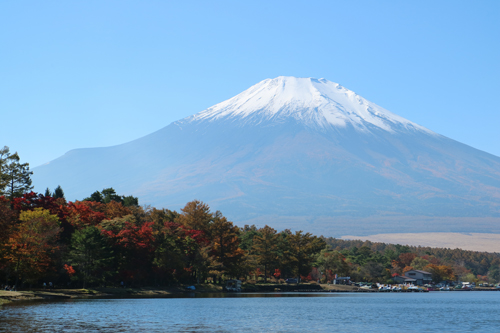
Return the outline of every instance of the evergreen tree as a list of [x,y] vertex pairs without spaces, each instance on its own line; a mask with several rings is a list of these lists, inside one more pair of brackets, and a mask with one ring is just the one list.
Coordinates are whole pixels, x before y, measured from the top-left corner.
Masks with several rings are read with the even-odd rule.
[[106,203],[113,201],[122,203],[122,197],[116,194],[116,191],[112,188],[106,188],[101,191],[101,193],[103,198],[103,202]]
[[277,240],[278,236],[276,230],[266,225],[265,227],[259,230],[260,234],[256,235],[253,240],[253,244],[252,251],[256,255],[258,263],[264,266],[264,281],[267,282],[267,278],[268,268],[272,268],[272,265],[276,263],[278,255],[278,251]]
[[64,198],[64,193],[60,185],[54,190],[53,197],[56,199],[60,198]]
[[112,188],[106,188],[101,191],[102,192],[96,191],[90,195],[92,196],[83,199],[83,201],[92,201],[102,203],[109,203],[112,201],[120,203],[126,207],[138,207],[139,203],[138,198],[133,196],[123,196],[117,195],[115,190]]
[[287,236],[288,245],[287,249],[289,262],[287,263],[292,267],[292,272],[299,276],[307,276],[311,270],[312,264],[321,250],[325,248],[325,244],[324,240],[309,233],[304,234],[301,230]]
[[5,168],[10,158],[9,148],[5,145],[0,151],[0,195],[1,195],[4,188],[6,187],[8,183],[7,176],[4,172],[5,172]]
[[34,173],[29,170],[29,163],[20,163],[20,159],[17,153],[11,154],[10,155],[9,148],[6,146],[0,150],[0,195],[5,195],[12,200],[13,198],[20,197],[25,193],[30,191],[34,186],[31,186],[32,182],[30,176]]
[[259,231],[258,231],[256,226],[254,225],[248,226],[250,225],[246,225],[242,228],[240,228],[240,248],[245,251],[250,251],[253,245],[254,236],[259,235]]
[[500,266],[496,265],[492,265],[489,270],[488,273],[489,282],[492,283],[496,283],[500,282]]
[[71,245],[71,249],[69,253],[69,259],[71,263],[76,269],[77,274],[81,279],[83,283],[83,288],[85,288],[88,283],[101,282],[105,282],[105,277],[111,274],[107,268],[113,259],[113,253],[106,239],[97,227],[92,226],[84,229],[75,231],[72,237]]
[[327,249],[323,249],[317,259],[315,265],[317,267],[325,274],[328,280],[332,279],[336,273],[339,276],[349,276],[350,271],[349,266],[341,252],[335,251],[331,251]]
[[46,188],[46,190],[44,196],[47,197],[52,197],[52,194],[50,190],[48,189],[50,188]]
[[129,196],[122,196],[122,202],[123,206],[127,207],[134,206],[139,206],[138,198],[137,197]]
[[217,211],[213,217],[213,221],[210,225],[208,232],[212,241],[212,248],[214,260],[219,265],[214,270],[219,277],[220,277],[224,274],[234,275],[238,265],[244,253],[239,247],[239,228],[235,226],[223,216],[221,212]]
[[84,199],[82,200],[85,201],[91,201],[96,202],[103,203],[103,197],[101,193],[102,192],[96,191],[95,192],[91,194],[91,196]]

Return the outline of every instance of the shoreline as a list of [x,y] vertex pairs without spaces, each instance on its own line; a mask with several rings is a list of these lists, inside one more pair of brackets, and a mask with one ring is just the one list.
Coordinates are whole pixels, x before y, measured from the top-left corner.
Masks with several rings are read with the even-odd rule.
[[51,300],[60,299],[75,299],[98,298],[137,298],[141,297],[148,298],[160,298],[189,292],[204,293],[214,293],[223,292],[222,286],[212,285],[199,285],[195,291],[190,291],[181,286],[172,287],[156,288],[147,287],[141,288],[97,287],[99,288],[79,289],[37,289],[14,291],[6,291],[0,290],[0,306],[14,302]]
[[[79,299],[98,298],[102,299],[121,298],[167,298],[176,295],[197,294],[226,293],[221,286],[209,284],[205,285],[196,285],[196,290],[188,290],[182,286],[159,288],[104,288],[82,289],[53,289],[51,290],[37,289],[17,291],[0,291],[0,306],[21,302],[44,301],[48,300],[69,299]],[[298,284],[298,285],[260,284],[256,285],[249,285],[243,286],[242,294],[249,293],[303,292],[313,293],[317,292],[350,293],[367,293],[391,292],[389,291],[380,291],[377,289],[365,289],[353,286],[337,285]],[[482,287],[471,290],[449,290],[452,291],[500,291],[498,288],[480,288]],[[404,290],[399,292],[407,293],[416,292]],[[432,291],[445,293],[448,291]],[[426,290],[423,292],[431,292]]]

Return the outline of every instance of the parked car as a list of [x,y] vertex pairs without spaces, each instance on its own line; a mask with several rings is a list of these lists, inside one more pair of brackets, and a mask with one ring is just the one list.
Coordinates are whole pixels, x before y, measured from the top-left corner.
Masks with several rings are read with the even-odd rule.
[[287,283],[298,283],[297,279],[295,278],[289,278],[284,281]]

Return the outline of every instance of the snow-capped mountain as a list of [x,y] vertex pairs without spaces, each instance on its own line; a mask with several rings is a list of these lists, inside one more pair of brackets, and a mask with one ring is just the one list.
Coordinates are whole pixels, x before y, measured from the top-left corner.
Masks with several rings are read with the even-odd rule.
[[61,185],[68,199],[81,199],[105,187],[113,187],[121,194],[139,196],[140,202],[177,210],[193,199],[203,200],[239,225],[247,223],[268,224],[276,228],[304,229],[326,235],[352,234],[354,229],[359,233],[404,232],[416,228],[420,231],[500,232],[500,158],[447,138],[392,113],[337,84],[323,79],[280,77],[262,81],[234,97],[194,115],[173,123],[158,131],[137,140],[113,147],[72,150],[56,160],[35,169],[33,179],[38,192]]
[[234,97],[205,110],[186,119],[191,122],[204,120],[213,121],[225,119],[240,122],[240,125],[251,124],[258,124],[271,121],[277,123],[285,122],[290,119],[294,119],[305,126],[313,128],[327,128],[332,126],[344,128],[349,125],[360,131],[368,132],[370,127],[375,127],[392,132],[402,129],[417,130],[426,132],[430,131],[390,112],[336,83],[324,79],[281,77],[264,80]]

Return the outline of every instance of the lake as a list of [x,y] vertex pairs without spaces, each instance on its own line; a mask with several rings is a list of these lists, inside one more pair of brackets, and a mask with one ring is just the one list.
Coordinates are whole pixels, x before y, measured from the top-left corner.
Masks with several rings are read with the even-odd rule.
[[0,308],[0,332],[229,332],[330,332],[334,331],[355,332],[500,332],[500,292],[469,292],[392,293],[322,293],[188,294],[178,298],[144,299],[79,299],[59,301],[20,303]]

